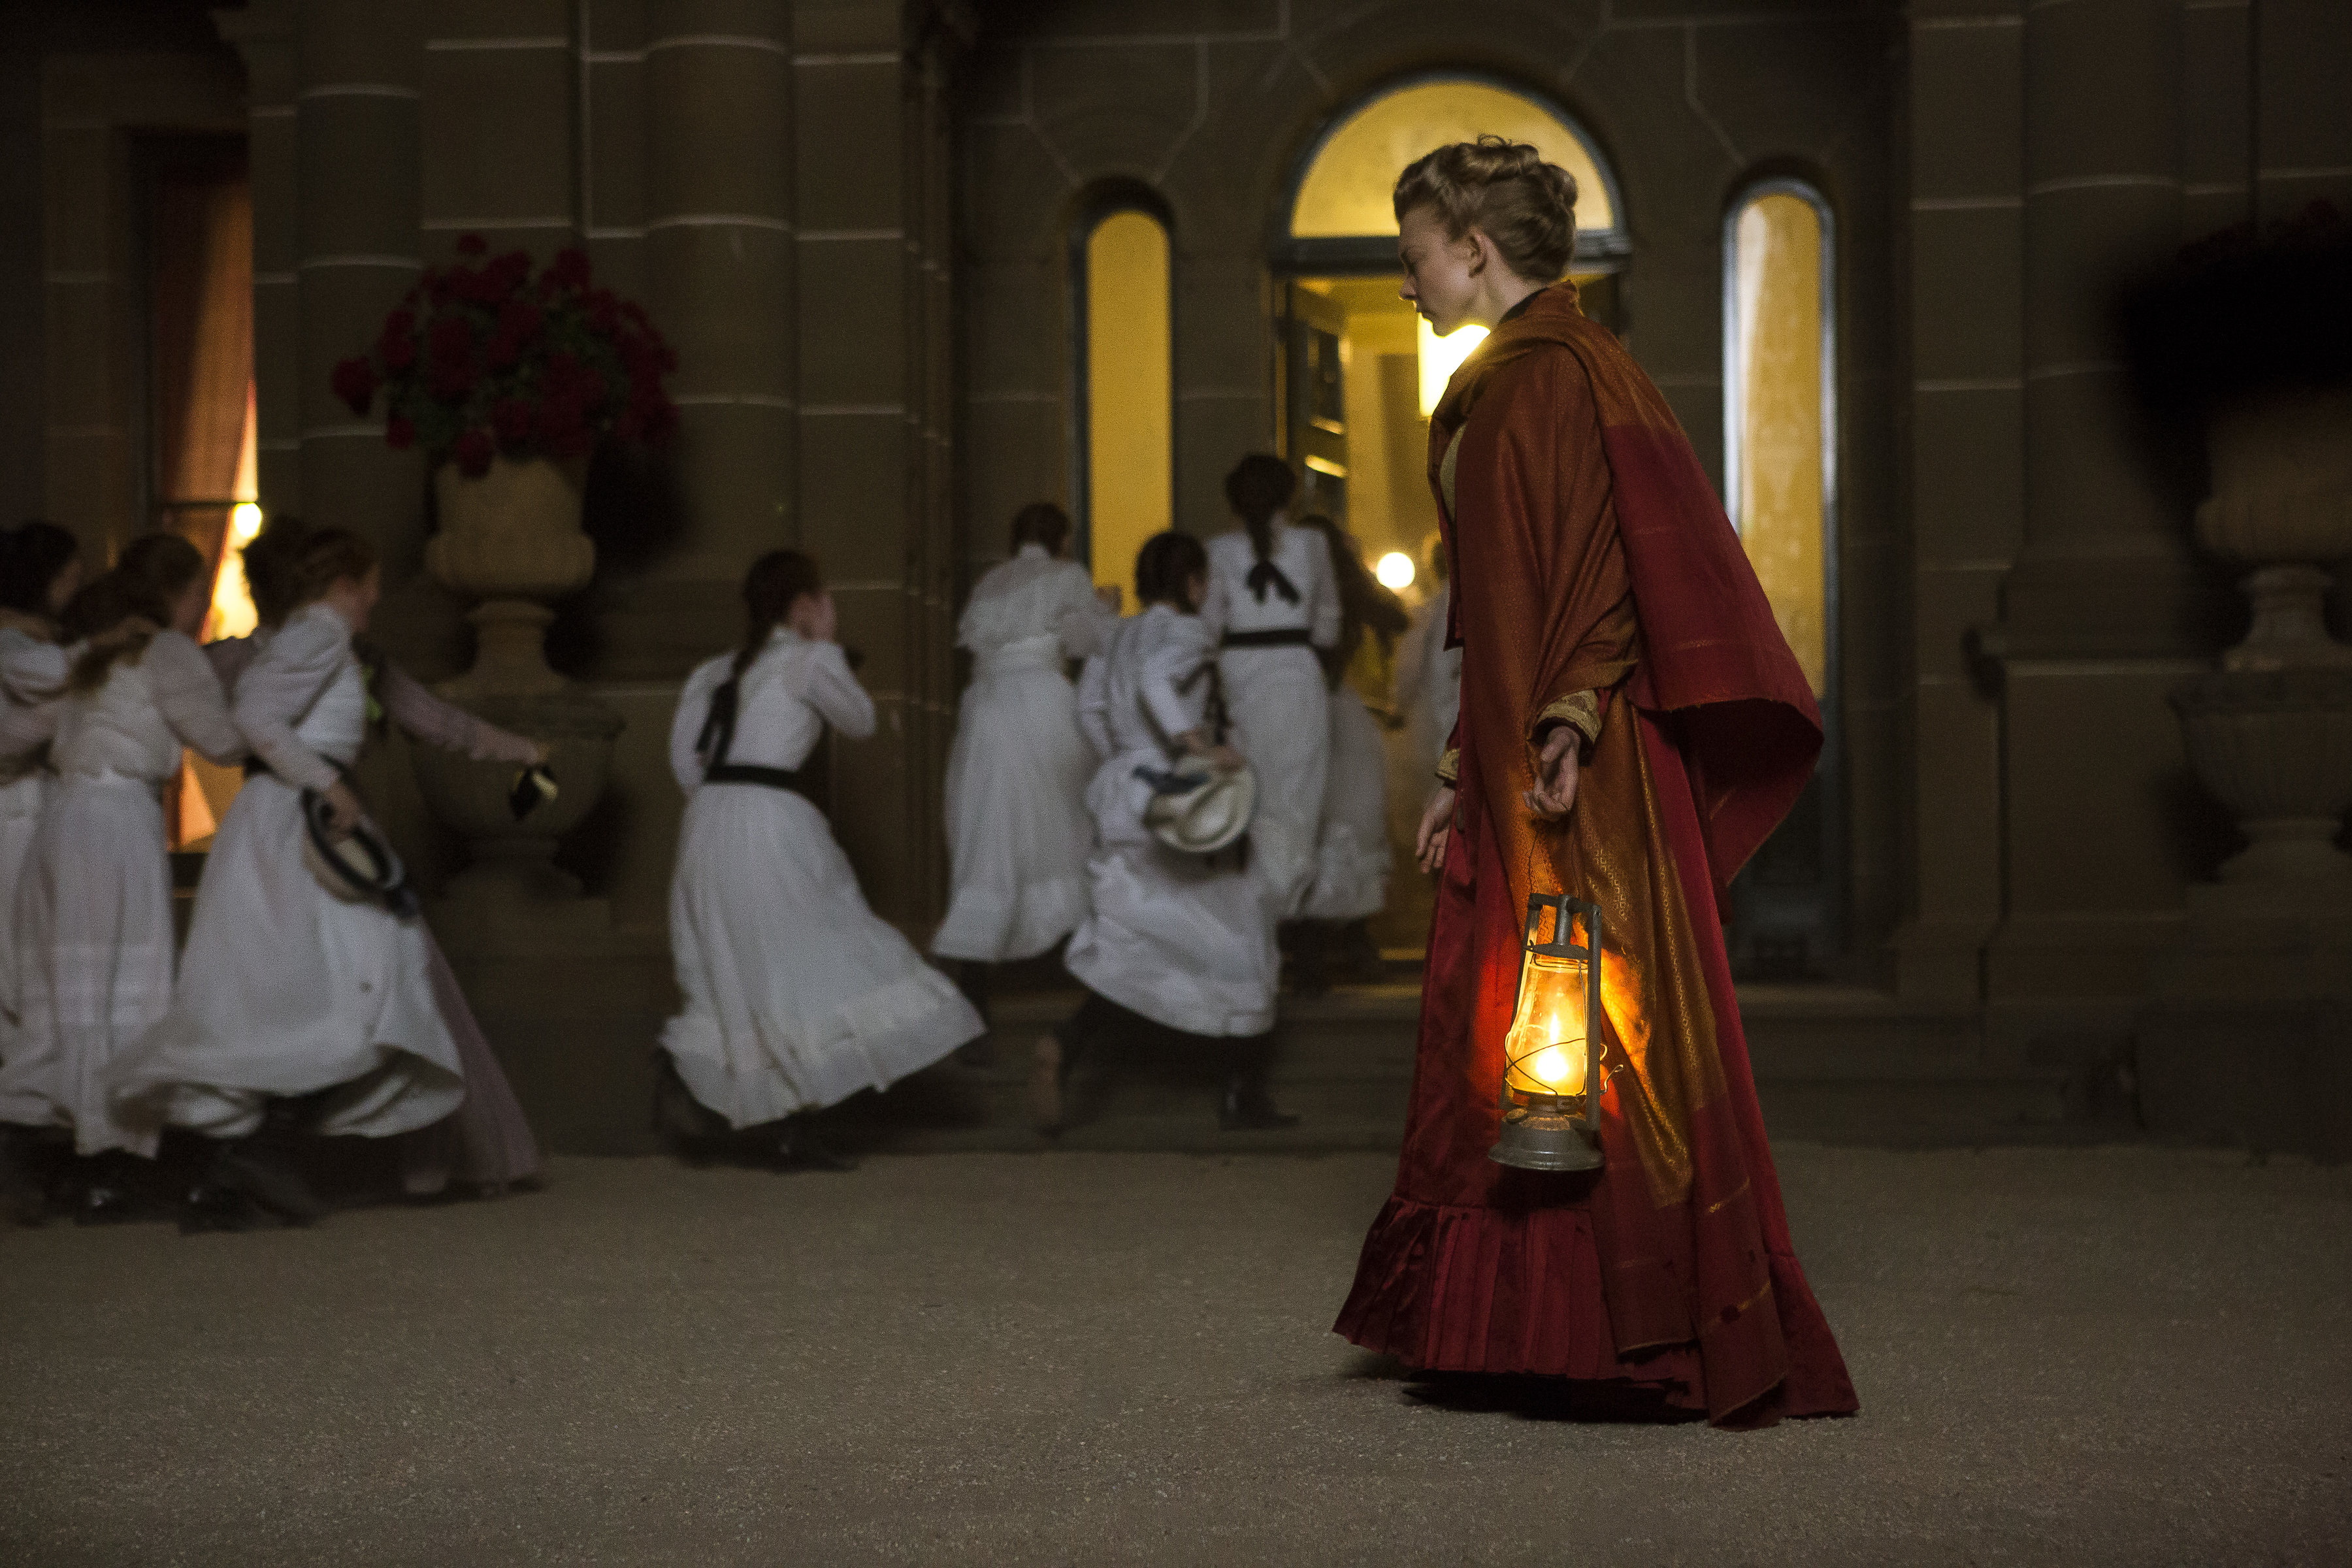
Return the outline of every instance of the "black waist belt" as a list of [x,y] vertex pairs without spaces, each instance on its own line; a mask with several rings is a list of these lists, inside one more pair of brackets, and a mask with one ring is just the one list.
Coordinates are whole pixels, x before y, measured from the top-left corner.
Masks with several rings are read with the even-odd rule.
[[727,763],[709,767],[704,775],[704,783],[717,784],[750,784],[793,792],[821,806],[816,792],[816,782],[812,770],[805,768],[792,770],[751,764]]
[[1222,646],[1227,648],[1284,647],[1290,646],[1311,647],[1310,632],[1304,628],[1283,628],[1255,631],[1228,631],[1223,636]]
[[[243,777],[248,781],[263,776],[278,777],[258,755],[249,754],[241,764]],[[330,766],[333,767],[340,777],[347,781],[351,776],[350,765],[335,762],[332,758],[324,758]]]

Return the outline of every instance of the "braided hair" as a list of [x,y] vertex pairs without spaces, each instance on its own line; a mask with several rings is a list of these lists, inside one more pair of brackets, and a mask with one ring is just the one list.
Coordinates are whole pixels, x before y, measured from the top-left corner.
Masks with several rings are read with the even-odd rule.
[[1473,142],[1453,143],[1434,150],[1405,168],[1393,189],[1393,207],[1400,223],[1413,208],[1433,206],[1452,240],[1460,241],[1475,227],[1486,235],[1511,272],[1532,282],[1549,285],[1566,273],[1574,256],[1577,183],[1572,173],[1545,161],[1538,148],[1487,134]]
[[1277,456],[1255,452],[1243,458],[1224,480],[1225,494],[1234,513],[1244,521],[1250,537],[1255,559],[1261,563],[1268,562],[1273,547],[1272,519],[1290,501],[1297,489],[1297,477],[1290,466]]

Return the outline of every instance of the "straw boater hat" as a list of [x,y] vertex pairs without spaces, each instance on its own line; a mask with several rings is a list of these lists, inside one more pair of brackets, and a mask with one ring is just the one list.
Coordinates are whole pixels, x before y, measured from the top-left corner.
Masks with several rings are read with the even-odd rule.
[[404,862],[371,823],[360,822],[340,839],[333,833],[331,806],[322,793],[306,789],[300,793],[305,828],[303,854],[306,866],[331,894],[346,902],[375,904],[404,919],[417,913],[417,899],[406,880]]
[[1181,852],[1209,856],[1234,845],[1246,833],[1254,815],[1258,792],[1254,771],[1245,764],[1234,772],[1181,772],[1150,775],[1153,793],[1143,813],[1144,824],[1160,843]]

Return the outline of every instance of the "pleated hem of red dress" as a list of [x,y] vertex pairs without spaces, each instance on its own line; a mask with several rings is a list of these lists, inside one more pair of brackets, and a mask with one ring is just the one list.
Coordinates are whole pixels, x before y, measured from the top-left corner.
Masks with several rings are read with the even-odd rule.
[[[1426,1205],[1391,1196],[1368,1235],[1353,1287],[1334,1330],[1362,1349],[1395,1357],[1418,1372],[1534,1375],[1654,1391],[1669,1407],[1704,1412],[1707,1406],[1703,1363],[1695,1342],[1622,1356],[1614,1345],[1591,1221],[1581,1208],[1544,1208],[1516,1212],[1477,1206]],[[1790,1377],[1738,1411],[1718,1414],[1717,1424],[1736,1427],[1767,1426],[1780,1417],[1851,1414],[1856,1406],[1850,1383],[1799,1267],[1771,1258],[1774,1291],[1789,1337]]]

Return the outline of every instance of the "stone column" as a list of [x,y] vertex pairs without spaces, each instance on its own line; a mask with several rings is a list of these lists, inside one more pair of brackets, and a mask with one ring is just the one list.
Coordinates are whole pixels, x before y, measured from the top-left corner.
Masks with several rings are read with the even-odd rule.
[[2117,1009],[2143,992],[2147,957],[2178,930],[2185,879],[2183,800],[2188,783],[2179,731],[2165,699],[2216,637],[2212,599],[2189,553],[2186,492],[2170,489],[2159,447],[2137,424],[2112,328],[2115,289],[2135,272],[2169,258],[2181,237],[2179,0],[2070,0],[2025,10],[2024,374],[2024,549],[2004,584],[2004,622],[1986,645],[2004,679],[2006,925],[1990,959],[1992,1000],[2028,1009]]
[[864,742],[832,742],[834,825],[877,911],[913,931],[926,917],[932,847],[940,834],[925,821],[927,708],[933,700],[923,601],[927,567],[921,297],[926,262],[915,227],[919,161],[899,5],[868,0],[804,16],[796,89],[802,130],[796,196],[803,276],[798,382],[803,451],[800,475],[800,539],[823,562],[840,609],[842,640],[865,655],[861,676],[880,710],[877,735]]
[[2252,105],[2257,216],[2265,222],[2292,216],[2318,198],[2332,201],[2340,212],[2352,211],[2352,114],[2345,101],[2346,85],[2352,80],[2352,8],[2336,0],[2251,0],[2256,102]]
[[576,83],[580,75],[568,7],[541,0],[443,0],[428,8],[422,67],[422,225],[426,253],[435,262],[449,260],[459,235],[478,232],[496,253],[521,247],[541,264],[579,239]]
[[[404,608],[419,571],[423,520],[421,464],[415,453],[394,451],[384,443],[380,413],[356,421],[330,387],[332,365],[374,342],[388,311],[419,273],[419,156],[418,157],[420,26],[415,6],[373,4],[373,0],[299,0],[295,113],[296,221],[299,321],[294,405],[299,414],[299,497],[304,517],[314,524],[349,527],[368,538],[382,554],[387,595]],[[404,659],[440,664],[446,635],[430,635],[418,617],[395,612],[383,616],[383,640]],[[432,619],[431,634],[441,634],[445,620]]]
[[794,282],[792,11],[787,0],[649,0],[645,7],[644,122],[646,138],[645,253],[648,308],[680,357],[673,389],[682,420],[673,460],[684,529],[674,547],[605,618],[612,675],[674,678],[733,638],[740,627],[736,586],[753,555],[795,538]]
[[1909,131],[1910,401],[1911,636],[1912,913],[1895,941],[1897,987],[1909,1002],[1973,1003],[1980,994],[1983,945],[2000,918],[1999,709],[1973,679],[1965,651],[1965,629],[1997,618],[2000,586],[2019,549],[2023,510],[2022,250],[2022,20],[2017,0],[1918,0],[1911,20]]

